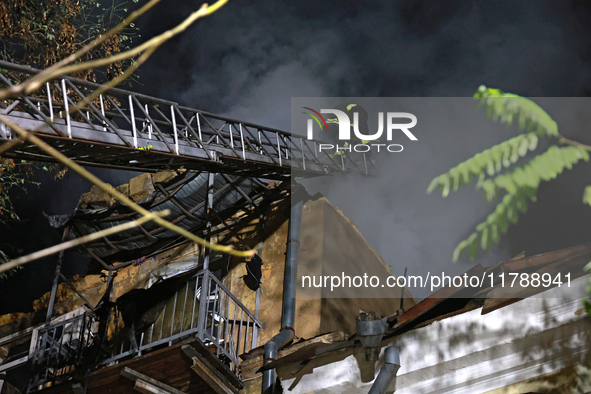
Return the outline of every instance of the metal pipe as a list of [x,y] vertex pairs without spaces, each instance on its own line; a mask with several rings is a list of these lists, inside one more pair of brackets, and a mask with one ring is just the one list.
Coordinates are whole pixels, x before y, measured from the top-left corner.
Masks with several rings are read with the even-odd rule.
[[[282,331],[276,335],[268,342],[264,346],[265,351],[264,360],[264,364],[269,363],[277,359],[278,350],[291,341],[294,337],[294,332],[288,329]],[[268,369],[263,372],[262,390],[262,394],[275,394],[276,374],[276,369]]]
[[71,122],[69,109],[69,105],[66,87],[66,84],[65,79],[62,79],[61,82],[63,96],[64,102],[64,107],[66,118],[67,130],[68,134],[68,138],[72,138]]
[[[203,267],[204,273],[201,286],[201,290],[199,302],[198,318],[197,327],[198,331],[197,333],[200,339],[203,340],[205,334],[208,303],[209,305],[210,277],[209,266],[211,250],[208,248],[204,248],[204,254]],[[214,194],[215,174],[210,172],[208,175],[208,186],[206,215],[207,219],[206,236],[206,241],[211,241],[211,216],[213,208],[214,198]]]
[[[57,289],[61,272],[62,263],[63,263],[64,250],[61,250],[58,256],[58,260],[56,266],[50,297],[46,314],[46,326],[48,326],[51,320],[56,297]],[[63,242],[66,238],[68,233],[68,229],[66,228],[63,233],[62,240]]]
[[53,123],[54,118],[52,101],[50,85],[49,82],[46,82],[46,86],[48,97],[48,102],[50,114],[50,119]]
[[171,114],[172,124],[174,135],[175,146],[176,154],[179,155],[179,149],[178,134],[177,130],[176,121],[174,110],[174,106],[172,105],[170,106],[171,110]]
[[400,368],[400,361],[399,350],[393,346],[388,346],[385,351],[385,362],[381,369],[368,394],[385,394]]
[[284,277],[284,286],[282,316],[282,330],[288,328],[293,330],[294,326],[295,312],[295,304],[297,272],[298,255],[300,247],[300,232],[303,202],[302,200],[292,205],[288,233],[287,250]]
[[[285,269],[284,276],[283,301],[282,316],[282,330],[264,345],[265,352],[264,357],[264,363],[267,364],[275,360],[279,350],[294,338],[295,305],[297,265],[300,242],[300,232],[303,202],[302,200],[292,205],[289,226]],[[263,371],[262,394],[275,394],[276,372],[275,368]]]
[[130,115],[132,128],[133,138],[133,142],[134,148],[138,149],[137,132],[133,104],[132,95],[129,95],[129,101]]
[[[103,96],[102,94],[100,95],[99,96],[100,101],[100,105],[101,113],[103,118],[105,117],[105,110]],[[103,121],[105,120],[101,120],[103,125],[103,131],[106,131],[106,123]]]
[[[206,216],[207,220],[206,227],[206,241],[211,242],[212,213],[213,211],[214,197],[215,173],[210,172],[208,175],[207,200],[206,211]],[[209,269],[210,257],[211,252],[209,248],[204,249],[204,258],[203,269]]]

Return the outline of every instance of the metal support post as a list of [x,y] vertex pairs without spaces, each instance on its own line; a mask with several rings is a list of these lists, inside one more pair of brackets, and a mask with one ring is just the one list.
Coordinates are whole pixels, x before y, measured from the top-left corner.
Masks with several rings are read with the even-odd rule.
[[72,138],[71,120],[70,116],[68,99],[65,79],[62,79],[61,82],[63,96],[64,102],[64,107],[66,119],[68,138]]
[[[203,341],[207,323],[207,312],[210,287],[209,269],[210,255],[210,248],[204,248],[204,260],[203,267],[204,273],[201,286],[198,320],[198,337]],[[208,220],[206,228],[206,239],[209,243],[211,240],[211,221],[213,206],[213,202],[215,174],[210,172],[208,178],[207,205],[206,216]]]
[[[61,269],[63,261],[64,251],[63,249],[59,254],[55,272],[49,301],[46,316],[46,325],[49,325],[53,312],[57,290],[61,273]],[[66,228],[63,233],[62,242],[66,240],[68,230]]]

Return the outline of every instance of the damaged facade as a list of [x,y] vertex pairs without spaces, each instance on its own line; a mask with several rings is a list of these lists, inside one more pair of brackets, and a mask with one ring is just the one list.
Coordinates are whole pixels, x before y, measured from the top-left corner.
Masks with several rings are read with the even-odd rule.
[[[228,119],[115,88],[104,94],[114,105],[105,112],[91,107],[85,116],[57,120],[50,128],[43,121],[61,108],[59,103],[51,101],[52,93],[66,97],[76,89],[74,103],[97,85],[65,76],[61,85],[48,87],[48,97],[35,97],[35,105],[0,103],[10,119],[28,129],[39,128],[38,135],[61,152],[88,166],[147,171],[116,189],[150,211],[170,210],[169,221],[211,242],[257,251],[259,257],[244,261],[205,249],[152,222],[86,244],[77,251],[89,258],[89,273],[86,277],[65,278],[59,268],[69,262],[58,256],[54,288],[34,303],[34,313],[17,313],[0,317],[0,375],[3,393],[31,392],[56,393],[129,393],[133,392],[196,393],[364,393],[368,392],[467,393],[588,392],[589,317],[582,312],[583,267],[591,260],[590,244],[538,256],[524,257],[490,267],[474,266],[471,274],[572,272],[572,288],[536,289],[511,294],[499,293],[498,283],[478,290],[447,286],[417,304],[407,289],[388,287],[388,297],[325,297],[327,289],[297,295],[292,274],[298,270],[314,277],[339,274],[335,266],[351,275],[392,276],[388,264],[370,247],[354,224],[321,196],[310,196],[289,176],[316,176],[356,168],[367,174],[372,160],[352,161],[352,155],[318,158],[315,142],[277,130]],[[73,215],[48,217],[51,223],[67,240],[132,221],[139,215],[94,187],[82,197]],[[22,159],[52,160],[33,144],[21,144],[5,155]],[[5,65],[12,72],[31,73],[26,67]],[[2,128],[0,138],[11,139],[10,130]]]
[[[148,226],[86,245],[79,251],[90,257],[91,274],[60,283],[57,288],[50,329],[44,324],[50,292],[35,302],[35,314],[2,317],[10,321],[0,327],[4,339],[0,344],[6,356],[3,366],[22,361],[8,370],[8,380],[32,368],[36,382],[27,389],[51,392],[70,392],[86,377],[87,392],[98,392],[108,385],[115,390],[126,390],[131,382],[120,375],[125,367],[185,392],[216,392],[214,387],[226,387],[229,391],[257,392],[261,390],[260,374],[251,370],[256,364],[252,356],[258,354],[262,360],[262,346],[280,331],[290,204],[294,192],[303,202],[302,225],[298,265],[307,271],[322,273],[327,259],[340,259],[346,268],[356,267],[361,258],[373,272],[391,276],[390,268],[365,241],[355,226],[323,197],[311,197],[299,188],[293,190],[289,182],[245,183],[232,178],[174,172],[142,175],[119,187],[136,201],[152,209],[174,208],[171,220],[199,232],[217,242],[257,250],[261,260],[259,278],[247,268],[247,261],[212,253],[208,256],[203,249],[187,243],[161,228]],[[345,339],[355,332],[355,317],[359,309],[371,309],[384,316],[392,315],[400,306],[400,299],[346,299],[298,298],[295,303],[295,342],[324,337],[324,333],[333,332],[330,340]],[[77,210],[69,217],[50,217],[56,225],[67,229],[66,236],[70,238],[134,218],[133,214],[104,194],[94,189],[81,197]],[[30,345],[46,333],[65,339],[56,346],[64,348],[71,326],[80,332],[74,336],[82,356],[77,360],[42,355]],[[78,325],[72,323],[66,328],[56,317],[66,315],[69,319],[86,319],[89,335]],[[208,194],[213,195],[213,218],[209,234],[204,212]],[[407,309],[416,303],[409,292],[394,289]],[[216,380],[208,381],[216,372],[224,371]],[[16,352],[28,343],[30,352]],[[39,379],[40,368],[50,372]],[[190,212],[188,206],[202,207]],[[57,366],[42,367],[43,362]],[[214,357],[202,356],[209,351]],[[252,357],[244,362],[245,353]]]
[[[531,288],[499,299],[499,286],[486,288],[475,294],[473,289],[461,287],[443,288],[415,305],[388,318],[378,349],[380,354],[378,363],[368,362],[363,344],[358,340],[337,339],[329,345],[317,345],[312,342],[299,344],[298,351],[288,354],[267,367],[276,367],[284,388],[290,393],[364,393],[370,392],[423,393],[488,393],[492,394],[561,393],[588,393],[591,389],[591,320],[582,307],[590,277],[584,274],[584,267],[591,258],[591,243],[545,254],[520,258],[491,267],[477,266],[467,272],[480,274],[493,272],[540,273],[572,272],[576,277],[570,285],[549,289]],[[400,368],[391,383],[382,391],[374,391],[376,376],[387,362],[385,352],[394,345],[400,350]]]
[[[92,274],[58,284],[50,326],[44,325],[50,292],[34,303],[35,313],[2,316],[0,347],[7,379],[2,392],[43,391],[49,393],[76,392],[131,392],[144,384],[168,392],[261,392],[264,370],[276,370],[278,386],[285,392],[302,393],[369,392],[384,365],[385,350],[394,345],[400,350],[401,368],[384,392],[480,392],[503,393],[548,392],[567,393],[588,390],[589,322],[575,293],[582,299],[587,278],[581,269],[591,258],[591,244],[542,255],[520,258],[492,267],[474,267],[470,273],[509,272],[574,272],[572,289],[556,288],[543,292],[539,289],[500,299],[494,286],[474,294],[472,289],[448,287],[417,303],[407,289],[388,289],[403,297],[383,298],[295,298],[293,337],[274,359],[266,360],[263,345],[281,331],[287,245],[291,200],[302,201],[301,227],[299,237],[298,269],[311,275],[329,274],[335,260],[350,275],[366,272],[381,276],[392,275],[387,264],[366,242],[356,226],[322,196],[309,196],[299,187],[274,181],[249,190],[252,206],[223,180],[213,186],[193,192],[206,201],[209,190],[218,197],[230,195],[228,206],[222,203],[219,216],[232,226],[212,221],[211,239],[258,250],[260,271],[248,261],[210,253],[207,270],[204,250],[158,228],[136,229],[129,235],[93,243],[80,250],[91,258]],[[176,215],[207,227],[207,221],[186,215],[182,189],[200,177],[183,173],[166,172],[140,176],[117,188],[154,210],[166,203],[178,204]],[[82,196],[76,212],[70,217],[52,218],[73,237],[92,227],[92,232],[112,221],[132,220],[134,216],[102,193],[93,190]],[[385,328],[376,350],[377,360],[369,360],[355,322],[360,311],[373,311],[376,321],[385,321]],[[56,336],[57,350],[48,343],[39,354],[42,336]]]

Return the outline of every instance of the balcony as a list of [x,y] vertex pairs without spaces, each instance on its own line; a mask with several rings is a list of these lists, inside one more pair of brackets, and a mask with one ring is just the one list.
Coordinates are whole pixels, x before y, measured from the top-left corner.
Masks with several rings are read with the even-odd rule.
[[31,376],[28,391],[61,392],[77,392],[77,388],[87,388],[89,392],[104,392],[106,386],[117,388],[116,392],[128,392],[124,389],[134,383],[144,384],[161,376],[163,380],[156,382],[171,388],[180,386],[183,392],[208,392],[208,387],[222,386],[223,392],[236,392],[241,387],[240,374],[240,355],[256,347],[258,330],[262,328],[261,322],[238,300],[210,270],[202,270],[185,278],[173,278],[161,283],[174,283],[174,291],[165,294],[159,303],[142,314],[141,318],[132,325],[135,329],[120,324],[125,320],[126,310],[98,307],[95,311],[82,311],[64,319],[56,319],[52,323],[33,329],[29,356],[20,358],[21,363],[14,363],[13,368],[30,360]]

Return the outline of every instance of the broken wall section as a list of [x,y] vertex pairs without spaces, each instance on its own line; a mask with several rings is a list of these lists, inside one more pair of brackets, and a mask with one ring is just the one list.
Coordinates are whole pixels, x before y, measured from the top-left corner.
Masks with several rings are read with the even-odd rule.
[[[367,274],[383,277],[392,275],[389,267],[384,261],[369,245],[354,224],[350,221],[325,198],[309,200],[304,203],[301,229],[298,268],[298,278],[303,273],[307,275],[332,275],[335,267],[340,267],[349,275]],[[322,293],[317,293],[317,297],[302,297],[302,290],[298,289],[296,304],[295,331],[297,338],[310,338],[332,331],[341,331],[349,335],[355,333],[355,319],[360,310],[375,311],[378,316],[392,316],[400,307],[400,295],[404,294],[403,308],[408,308],[417,303],[408,290],[394,287],[384,290],[389,293],[383,297],[363,298],[325,298]],[[281,319],[285,257],[289,222],[285,221],[275,232],[262,243],[262,281],[259,303],[259,319],[265,324],[265,328],[259,332],[258,342],[261,346],[281,330]],[[243,278],[247,275],[245,264],[239,264],[231,270],[223,282],[230,290],[249,310],[254,311],[256,307],[256,293],[246,286]]]

